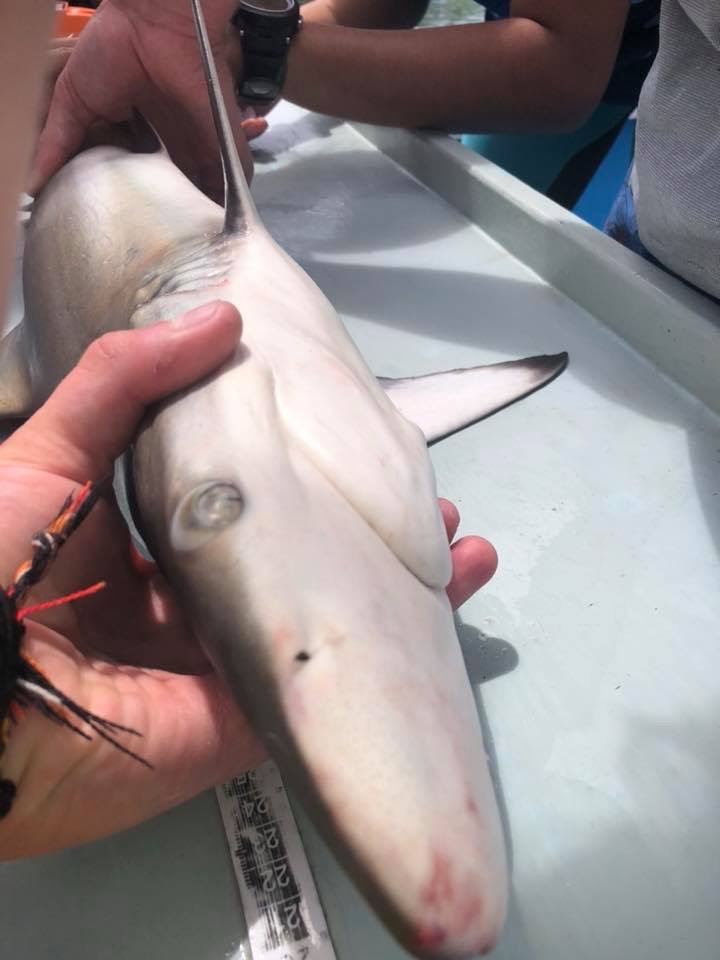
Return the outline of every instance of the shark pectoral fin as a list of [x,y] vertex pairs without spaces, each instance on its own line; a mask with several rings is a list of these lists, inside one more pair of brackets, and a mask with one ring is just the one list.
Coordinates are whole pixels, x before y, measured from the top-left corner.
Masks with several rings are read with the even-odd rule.
[[567,352],[554,355],[546,355],[405,379],[393,379],[379,378],[379,382],[397,409],[409,420],[417,424],[425,435],[428,445],[441,440],[525,397],[549,383],[565,369],[568,361]]
[[33,390],[27,360],[23,325],[19,324],[6,334],[0,342],[0,419],[15,419],[29,416],[33,411]]

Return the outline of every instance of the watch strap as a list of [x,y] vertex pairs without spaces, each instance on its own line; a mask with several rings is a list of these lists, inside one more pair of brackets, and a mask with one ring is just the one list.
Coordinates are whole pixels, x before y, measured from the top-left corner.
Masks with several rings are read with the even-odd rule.
[[240,6],[232,17],[232,23],[240,35],[243,64],[242,77],[237,80],[236,91],[239,99],[250,102],[271,103],[280,96],[286,78],[288,49],[293,36],[297,33],[302,21],[296,4],[294,19],[264,18],[254,12],[250,14]]

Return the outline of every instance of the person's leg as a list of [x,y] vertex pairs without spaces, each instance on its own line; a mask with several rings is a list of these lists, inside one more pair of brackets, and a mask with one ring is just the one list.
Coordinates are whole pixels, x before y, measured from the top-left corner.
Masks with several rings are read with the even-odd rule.
[[546,193],[567,163],[584,147],[600,138],[630,114],[631,107],[606,104],[600,104],[582,127],[575,131],[563,134],[463,134],[461,142],[541,192]]
[[603,232],[624,246],[656,265],[661,265],[640,240],[630,179],[632,164],[627,173],[622,186],[614,202],[603,226]]
[[698,291],[714,302],[720,304],[720,299],[713,296],[706,291],[690,283],[681,276],[668,268],[647,249],[640,238],[630,178],[632,169],[631,164],[622,187],[615,200],[603,227],[603,232],[654,265],[680,280],[689,287]]

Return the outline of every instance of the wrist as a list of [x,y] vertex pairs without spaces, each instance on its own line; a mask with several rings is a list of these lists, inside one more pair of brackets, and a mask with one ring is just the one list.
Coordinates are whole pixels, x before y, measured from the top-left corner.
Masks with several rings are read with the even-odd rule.
[[228,47],[228,62],[235,82],[236,96],[240,102],[261,110],[267,109],[281,97],[286,77],[289,52],[302,24],[298,0],[240,0],[231,19],[230,33],[234,35]]

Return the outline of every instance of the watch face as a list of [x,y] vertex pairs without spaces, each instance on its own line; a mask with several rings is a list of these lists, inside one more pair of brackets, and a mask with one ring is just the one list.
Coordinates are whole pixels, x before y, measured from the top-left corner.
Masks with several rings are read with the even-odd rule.
[[254,77],[249,79],[243,84],[242,91],[243,95],[251,99],[262,101],[271,101],[278,97],[279,93],[279,86],[277,82],[270,79]]
[[285,16],[295,10],[295,0],[241,0],[240,8],[246,11],[267,16]]

